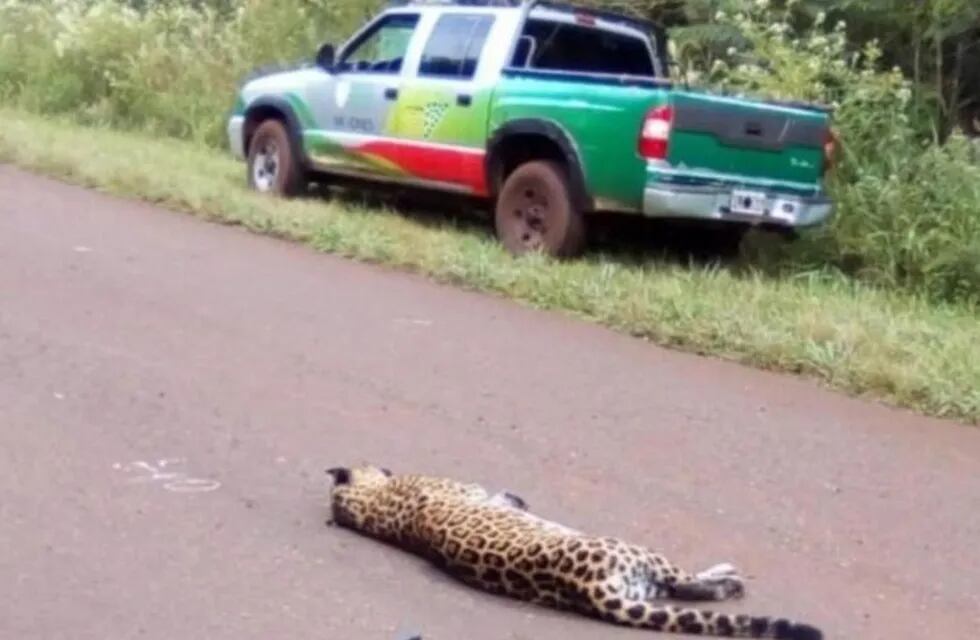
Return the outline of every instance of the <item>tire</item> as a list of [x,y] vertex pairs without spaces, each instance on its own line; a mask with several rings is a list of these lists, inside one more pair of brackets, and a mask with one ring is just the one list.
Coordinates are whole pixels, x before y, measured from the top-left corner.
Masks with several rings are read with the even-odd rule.
[[968,137],[975,138],[980,137],[980,105],[964,108],[961,114],[961,126]]
[[720,228],[714,229],[708,234],[709,246],[709,250],[717,256],[725,260],[732,260],[736,258],[740,255],[743,242],[750,229],[748,225],[737,223],[729,223]]
[[269,119],[262,122],[253,135],[249,145],[247,167],[249,186],[256,191],[286,197],[298,195],[307,185],[307,180],[297,153],[292,144],[287,129],[281,121],[274,119]]
[[498,239],[511,254],[517,256],[538,251],[554,257],[572,257],[581,254],[585,247],[586,233],[584,216],[576,205],[576,199],[565,168],[557,162],[543,160],[523,163],[507,177],[498,196],[495,211],[495,226]]

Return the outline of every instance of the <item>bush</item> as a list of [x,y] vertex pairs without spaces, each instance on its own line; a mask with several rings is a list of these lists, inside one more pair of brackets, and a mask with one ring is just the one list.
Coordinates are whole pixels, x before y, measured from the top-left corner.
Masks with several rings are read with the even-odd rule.
[[216,146],[224,144],[223,119],[233,104],[235,87],[246,73],[258,66],[309,59],[323,40],[337,34],[345,20],[342,10],[316,6],[304,0],[252,0],[234,9],[226,3],[202,3],[155,2],[142,12],[117,0],[0,0],[0,95],[26,109],[45,114],[69,113],[82,122],[148,130],[153,133],[188,139]]
[[975,305],[980,298],[980,172],[971,143],[958,134],[941,146],[935,142],[930,119],[923,117],[912,100],[912,87],[897,69],[880,70],[881,50],[871,41],[855,52],[848,45],[843,22],[828,28],[820,14],[809,28],[794,31],[792,24],[793,1],[784,9],[772,11],[766,0],[757,0],[749,11],[732,15],[718,14],[718,22],[732,25],[746,38],[746,47],[731,47],[726,60],[717,60],[710,69],[693,71],[694,78],[719,90],[784,99],[802,99],[833,106],[835,127],[843,138],[842,155],[830,187],[840,210],[830,226],[804,235],[800,242],[770,257],[770,267],[780,271],[838,270],[875,284],[914,291],[936,299],[966,301]]

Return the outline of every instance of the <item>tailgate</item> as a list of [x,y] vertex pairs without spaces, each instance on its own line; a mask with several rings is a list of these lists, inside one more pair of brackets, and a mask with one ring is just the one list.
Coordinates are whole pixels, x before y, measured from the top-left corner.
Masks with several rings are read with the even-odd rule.
[[709,174],[725,174],[723,178],[765,182],[793,182],[802,187],[819,185],[824,167],[824,146],[830,127],[829,114],[817,109],[797,108],[762,102],[687,92],[672,93],[673,120],[668,159],[671,165]]

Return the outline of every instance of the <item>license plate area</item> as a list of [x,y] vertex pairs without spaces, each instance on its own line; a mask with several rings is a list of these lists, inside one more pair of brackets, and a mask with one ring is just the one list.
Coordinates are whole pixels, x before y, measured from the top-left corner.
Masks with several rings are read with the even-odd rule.
[[768,198],[764,192],[747,190],[739,190],[737,189],[732,191],[729,207],[731,212],[735,214],[757,216],[765,216],[768,206]]

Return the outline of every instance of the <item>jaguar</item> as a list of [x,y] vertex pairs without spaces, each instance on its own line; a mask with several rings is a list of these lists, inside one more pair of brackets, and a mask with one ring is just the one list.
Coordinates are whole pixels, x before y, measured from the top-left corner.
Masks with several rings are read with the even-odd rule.
[[783,618],[714,612],[692,606],[669,605],[666,600],[693,602],[722,601],[744,597],[745,581],[731,563],[719,564],[697,573],[686,572],[660,553],[615,537],[590,535],[534,514],[522,497],[509,491],[492,492],[481,485],[425,475],[396,475],[384,467],[363,465],[327,469],[332,480],[329,523],[425,557],[465,584],[487,592],[631,627],[671,633],[725,637],[772,638],[788,640],[822,640],[823,634],[818,628]]

